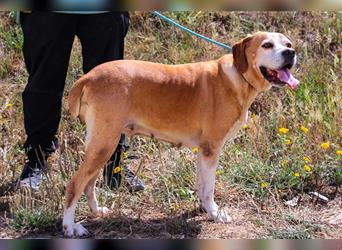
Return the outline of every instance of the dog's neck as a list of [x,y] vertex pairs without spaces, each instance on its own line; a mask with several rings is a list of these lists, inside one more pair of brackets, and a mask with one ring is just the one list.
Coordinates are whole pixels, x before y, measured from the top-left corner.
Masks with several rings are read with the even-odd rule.
[[[249,71],[245,73],[240,73],[241,77],[242,77],[244,82],[246,85],[244,88],[245,102],[246,100],[244,107],[247,107],[247,109],[249,108],[255,99],[258,94],[267,90],[269,89],[260,88],[260,86],[256,85],[257,82],[260,81],[258,76],[256,76],[256,73],[252,71],[253,72]],[[262,86],[267,86],[267,84],[262,84]]]
[[243,86],[243,92],[242,90],[243,98],[244,102],[243,107],[245,110],[248,110],[251,105],[254,101],[256,97],[260,92],[242,75],[241,75],[244,80],[245,86]]
[[[255,99],[257,95],[261,92],[257,87],[253,85],[254,78],[249,75],[242,74],[236,70],[236,68],[231,64],[229,64],[227,59],[230,55],[222,57],[219,61],[219,66],[221,70],[219,70],[222,74],[221,76],[225,82],[230,83],[227,87],[231,89],[236,93],[238,101],[241,106],[242,110],[247,111]],[[232,78],[236,78],[234,77],[242,78],[238,81],[234,81]],[[235,82],[238,82],[238,85],[230,84]]]

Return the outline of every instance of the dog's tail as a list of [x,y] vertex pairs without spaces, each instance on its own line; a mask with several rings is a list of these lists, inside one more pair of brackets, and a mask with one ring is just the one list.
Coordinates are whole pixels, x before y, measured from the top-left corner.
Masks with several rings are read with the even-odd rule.
[[78,80],[76,81],[69,92],[68,99],[68,106],[70,115],[74,118],[76,118],[79,116],[81,103],[81,97],[82,99],[84,85],[88,82],[88,79],[85,75]]

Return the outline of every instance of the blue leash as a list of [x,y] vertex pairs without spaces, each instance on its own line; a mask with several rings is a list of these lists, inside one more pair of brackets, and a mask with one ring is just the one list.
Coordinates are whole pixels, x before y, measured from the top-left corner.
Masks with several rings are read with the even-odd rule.
[[159,12],[158,11],[154,11],[152,12],[163,20],[193,35],[206,41],[214,44],[224,48],[229,51],[233,51],[231,47],[227,45],[214,40],[197,33],[181,25],[169,18],[163,15]]

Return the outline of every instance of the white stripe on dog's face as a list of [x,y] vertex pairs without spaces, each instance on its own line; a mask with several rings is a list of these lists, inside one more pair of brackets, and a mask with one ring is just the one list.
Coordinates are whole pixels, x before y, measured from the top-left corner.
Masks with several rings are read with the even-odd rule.
[[[263,66],[272,69],[278,69],[284,66],[285,62],[284,56],[281,54],[285,51],[291,48],[292,44],[289,39],[282,34],[278,33],[268,33],[266,39],[264,39],[260,45],[256,54],[256,66],[258,67]],[[296,56],[294,62],[294,64],[296,60]]]

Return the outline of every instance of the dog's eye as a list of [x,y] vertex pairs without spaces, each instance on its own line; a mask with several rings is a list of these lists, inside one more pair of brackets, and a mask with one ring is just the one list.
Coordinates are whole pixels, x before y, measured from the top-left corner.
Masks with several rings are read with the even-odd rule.
[[265,43],[261,46],[264,48],[268,49],[269,48],[273,48],[274,45],[272,43],[268,42],[266,43]]
[[286,45],[289,49],[290,48],[292,47],[291,43],[287,43]]

